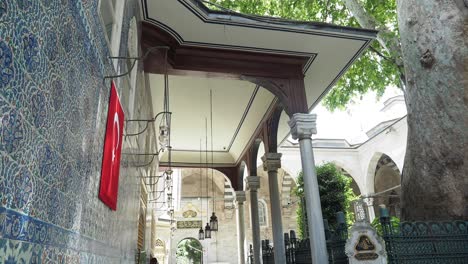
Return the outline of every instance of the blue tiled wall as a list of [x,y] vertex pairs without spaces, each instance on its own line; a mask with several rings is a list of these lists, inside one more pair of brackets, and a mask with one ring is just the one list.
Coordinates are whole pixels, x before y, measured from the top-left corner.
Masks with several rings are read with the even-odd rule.
[[[98,0],[0,0],[0,263],[102,263],[133,262],[135,255],[139,189],[137,177],[121,174],[120,181],[118,209],[115,213],[97,199],[100,176],[101,160],[110,83],[103,81],[103,76],[113,74],[113,67],[107,58],[109,53],[97,10]],[[129,20],[139,12],[135,1],[126,1],[120,54],[125,56]],[[128,82],[118,80],[118,89],[126,89]]]

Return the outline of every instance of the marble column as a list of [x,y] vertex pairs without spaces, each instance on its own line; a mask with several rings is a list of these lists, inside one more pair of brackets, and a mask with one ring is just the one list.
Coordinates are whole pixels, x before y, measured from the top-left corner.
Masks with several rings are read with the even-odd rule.
[[245,230],[244,203],[246,200],[246,195],[244,191],[236,191],[235,205],[236,205],[237,224],[238,246],[238,263],[241,264],[245,264],[246,259],[245,250]]
[[248,176],[246,179],[246,184],[247,188],[250,192],[250,199],[251,221],[252,231],[253,249],[254,253],[253,262],[255,264],[261,264],[262,260],[261,256],[262,254],[261,249],[260,226],[259,222],[258,199],[258,195],[257,191],[260,187],[260,178],[257,176]]
[[299,140],[304,184],[304,189],[306,204],[307,218],[308,222],[310,243],[311,249],[312,263],[317,264],[328,263],[328,256],[326,247],[326,243],[320,199],[318,183],[315,167],[311,136],[316,133],[316,114],[311,114],[295,113],[289,122],[292,137]]
[[268,172],[268,176],[270,199],[271,211],[272,229],[273,233],[275,264],[282,264],[286,263],[286,254],[284,240],[283,235],[282,218],[280,196],[278,184],[278,169],[281,168],[281,153],[267,153],[262,157],[263,165],[263,169]]

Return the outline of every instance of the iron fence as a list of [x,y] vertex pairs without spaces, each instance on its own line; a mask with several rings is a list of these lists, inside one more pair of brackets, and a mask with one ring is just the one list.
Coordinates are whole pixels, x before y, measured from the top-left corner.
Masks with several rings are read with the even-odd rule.
[[468,264],[468,221],[436,222],[402,222],[398,227],[394,227],[391,223],[387,213],[384,212],[384,217],[379,218],[382,226],[383,238],[385,242],[386,250],[388,258],[388,263],[393,264],[437,264],[441,263],[454,264]]
[[[348,264],[348,258],[345,252],[345,248],[348,237],[348,227],[345,222],[338,223],[338,225],[334,231],[330,230],[327,224],[324,220],[325,226],[325,231],[327,248],[329,259],[329,264]],[[344,216],[343,219],[344,222]]]
[[[468,221],[434,222],[402,222],[397,226],[391,223],[387,212],[383,208],[384,212],[381,215],[380,221],[382,229],[382,236],[385,243],[388,260],[388,264],[468,264]],[[329,263],[334,264],[348,264],[348,259],[345,253],[345,246],[348,235],[348,227],[343,221],[339,221],[337,228],[334,230],[330,230],[326,221],[324,221],[326,240],[329,259]],[[289,233],[284,235],[284,239],[286,252],[286,264],[307,264],[312,263],[311,253],[309,239],[297,239],[294,230]],[[262,258],[264,264],[274,264],[274,251],[268,240],[262,240]]]
[[[324,223],[327,247],[329,258],[329,264],[348,264],[348,259],[345,253],[345,246],[348,235],[348,228],[344,222],[344,217],[338,217],[340,220],[336,229],[332,230],[328,227],[328,222],[324,219]],[[286,254],[286,264],[308,264],[312,263],[312,259],[310,247],[310,242],[308,238],[304,239],[300,239],[296,238],[295,230],[291,230],[289,234],[287,233],[284,234],[284,239]],[[263,264],[274,264],[274,249],[268,240],[262,240],[262,256]]]

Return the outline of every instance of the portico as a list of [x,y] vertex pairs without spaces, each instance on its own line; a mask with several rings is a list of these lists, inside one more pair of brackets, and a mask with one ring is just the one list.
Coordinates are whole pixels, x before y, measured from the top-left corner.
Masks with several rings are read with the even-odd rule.
[[[299,140],[304,177],[311,246],[314,263],[326,263],[327,257],[321,210],[312,149],[311,138],[315,131],[315,116],[308,113],[367,47],[375,36],[375,31],[343,27],[322,23],[289,21],[275,18],[254,17],[211,10],[198,1],[190,0],[167,1],[143,1],[144,20],[142,24],[141,47],[143,55],[149,52],[143,62],[146,79],[151,92],[154,112],[172,111],[170,126],[170,150],[159,154],[159,167],[164,168],[211,168],[224,174],[236,192],[238,256],[239,263],[246,259],[246,251],[244,247],[245,221],[243,211],[244,191],[250,194],[254,263],[261,263],[260,234],[256,193],[258,188],[269,188],[276,263],[285,263],[284,256],[283,230],[280,216],[282,211],[277,173],[281,166],[281,155],[277,150],[278,143],[290,136]],[[257,169],[262,164],[264,170],[268,172],[268,186],[259,185]],[[265,154],[258,165],[260,145]],[[154,50],[156,46],[168,48]],[[219,228],[224,228],[221,222]]]

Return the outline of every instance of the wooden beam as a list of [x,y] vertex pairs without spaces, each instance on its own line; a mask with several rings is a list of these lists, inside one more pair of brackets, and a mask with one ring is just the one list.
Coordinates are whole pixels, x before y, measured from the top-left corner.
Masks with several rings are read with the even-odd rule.
[[[216,48],[185,46],[180,43],[169,34],[163,30],[153,25],[146,22],[142,22],[142,49],[144,54],[151,47],[161,45],[165,45],[170,47],[168,54],[169,70],[175,74],[189,75],[195,72],[203,72],[221,74],[225,74],[231,78],[246,75],[267,77],[303,79],[303,75],[302,71],[309,58],[305,56],[299,56],[275,54],[253,51],[231,50]],[[144,60],[144,68],[146,72],[153,73],[164,73],[164,58],[163,53],[153,52]]]

